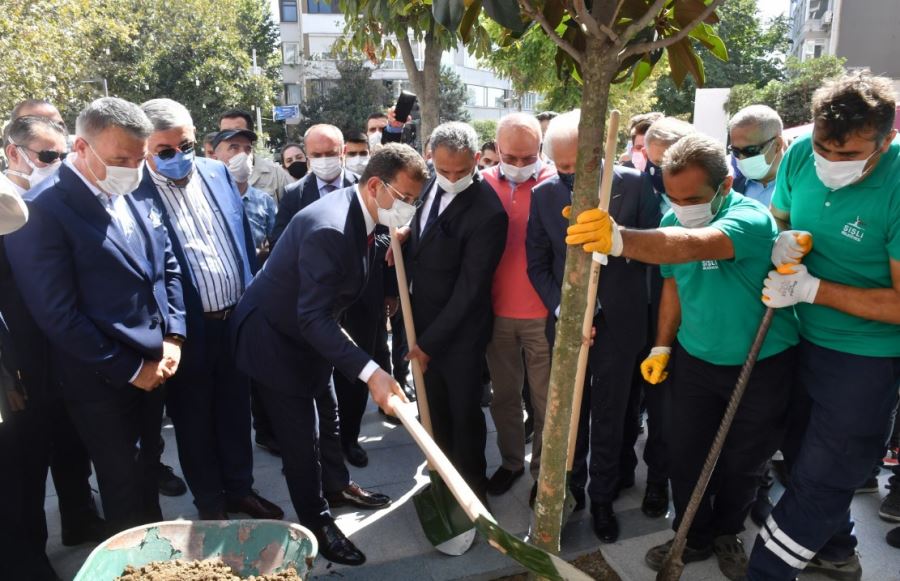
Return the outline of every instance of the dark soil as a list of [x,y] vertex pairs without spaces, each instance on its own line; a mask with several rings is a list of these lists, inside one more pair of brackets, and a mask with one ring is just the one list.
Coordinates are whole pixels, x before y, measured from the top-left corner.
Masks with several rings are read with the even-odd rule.
[[236,575],[231,568],[218,559],[210,559],[201,561],[186,561],[182,560],[153,562],[139,567],[130,565],[126,567],[122,574],[116,581],[302,581],[296,570],[292,567],[283,572],[244,578]]
[[[602,556],[599,550],[579,557],[570,562],[576,567],[596,580],[602,580],[606,581],[619,580],[618,575],[611,569]],[[496,579],[495,581],[526,581],[529,576],[525,573],[509,576]]]

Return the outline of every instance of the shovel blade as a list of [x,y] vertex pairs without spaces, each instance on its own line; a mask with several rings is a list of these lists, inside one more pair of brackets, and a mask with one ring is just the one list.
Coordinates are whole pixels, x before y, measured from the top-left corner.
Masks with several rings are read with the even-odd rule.
[[470,550],[476,535],[475,527],[444,482],[436,472],[430,471],[429,475],[431,482],[412,498],[425,536],[437,550],[450,556],[459,556]]

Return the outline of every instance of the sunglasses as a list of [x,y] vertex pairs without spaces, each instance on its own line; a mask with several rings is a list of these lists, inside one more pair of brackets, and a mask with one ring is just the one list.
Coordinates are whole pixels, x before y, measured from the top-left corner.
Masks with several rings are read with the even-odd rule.
[[195,148],[195,142],[187,142],[178,146],[177,150],[174,148],[163,149],[156,154],[161,160],[167,160],[172,158],[180,151],[185,154],[193,152]]
[[16,146],[22,149],[34,153],[39,161],[45,164],[50,164],[54,163],[58,160],[64,160],[68,154],[67,152],[60,152],[53,150],[48,150],[38,151],[22,146]]
[[742,148],[731,146],[727,147],[729,152],[736,157],[741,158],[753,157],[761,154],[771,142],[775,140],[778,137],[776,136],[762,143],[763,144],[749,146]]

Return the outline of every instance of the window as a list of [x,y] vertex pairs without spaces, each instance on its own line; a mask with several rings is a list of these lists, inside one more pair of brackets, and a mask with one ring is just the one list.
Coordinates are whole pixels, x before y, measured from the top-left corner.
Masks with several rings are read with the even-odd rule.
[[334,36],[325,36],[307,35],[308,47],[310,55],[317,55],[319,58],[327,60],[333,60],[335,57],[332,48],[338,37]]
[[299,84],[284,84],[285,94],[285,104],[292,105],[302,103],[302,86]]
[[280,2],[281,22],[298,22],[298,11],[297,0],[281,0]]
[[283,64],[291,65],[300,63],[299,43],[293,42],[285,42],[283,45]]
[[306,83],[307,93],[308,97],[312,98],[316,96],[325,95],[332,91],[337,85],[336,81],[329,79],[309,79]]
[[307,12],[311,14],[336,14],[340,13],[339,6],[339,2],[336,0],[332,1],[320,0],[307,0]]
[[467,85],[467,105],[474,107],[488,107],[486,92],[487,90],[485,87],[476,85]]
[[506,100],[508,96],[506,90],[495,88],[487,88],[486,107],[503,108],[512,106],[514,104]]

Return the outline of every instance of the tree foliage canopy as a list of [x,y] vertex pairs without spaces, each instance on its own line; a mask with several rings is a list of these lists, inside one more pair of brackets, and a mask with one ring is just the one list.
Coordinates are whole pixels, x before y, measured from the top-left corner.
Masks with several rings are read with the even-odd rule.
[[302,121],[300,127],[302,132],[314,124],[325,123],[335,125],[344,133],[364,131],[368,116],[376,110],[383,110],[390,102],[389,90],[380,82],[372,79],[372,69],[363,60],[346,58],[335,63],[340,77],[326,90],[307,99],[301,106]]

